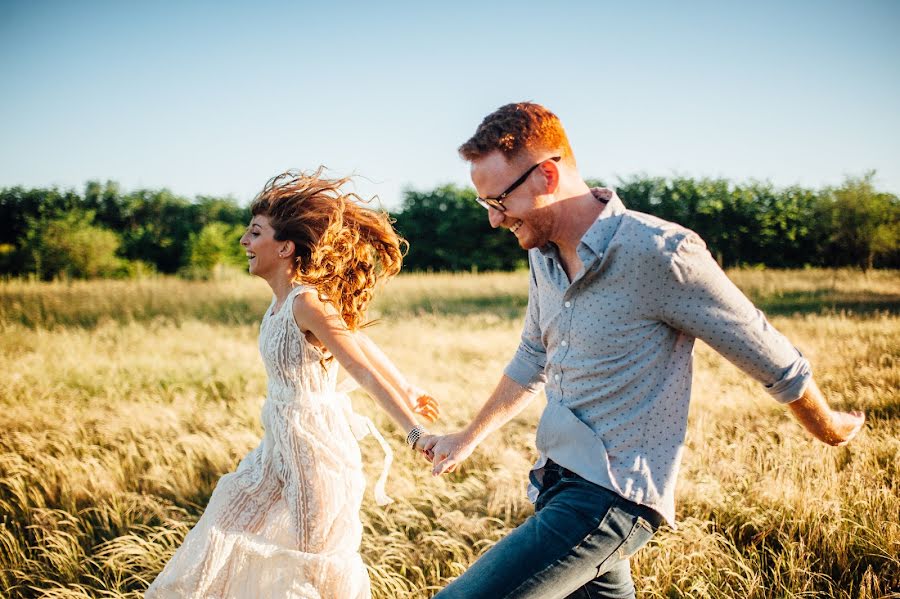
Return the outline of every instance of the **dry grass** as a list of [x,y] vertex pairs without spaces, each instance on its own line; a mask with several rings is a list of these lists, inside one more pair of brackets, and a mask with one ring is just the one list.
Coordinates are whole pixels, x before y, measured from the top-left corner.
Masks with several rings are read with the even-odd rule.
[[[219,476],[231,470],[261,434],[258,415],[265,387],[264,372],[256,351],[256,321],[269,299],[264,283],[247,279],[204,283],[157,279],[141,282],[51,283],[6,282],[0,289],[0,597],[139,597],[201,512]],[[703,345],[698,350],[694,399],[678,493],[679,531],[663,531],[636,557],[634,568],[640,597],[717,597],[746,599],[791,597],[900,598],[900,274],[892,273],[738,271],[731,276],[774,315],[772,321],[812,358],[821,387],[837,406],[867,409],[868,427],[849,448],[829,449],[812,440],[750,380]],[[397,501],[384,510],[365,503],[363,552],[377,597],[428,597],[531,513],[523,494],[541,398],[490,440],[455,475],[435,480],[403,445],[397,432],[362,394],[354,399],[358,410],[374,417],[395,446],[396,461],[388,489]],[[390,282],[372,312],[382,321],[369,332],[413,379],[443,401],[445,428],[463,425],[487,395],[516,344],[527,280],[523,273],[488,275],[410,275]],[[377,472],[380,452],[372,440],[363,445],[371,475]]]

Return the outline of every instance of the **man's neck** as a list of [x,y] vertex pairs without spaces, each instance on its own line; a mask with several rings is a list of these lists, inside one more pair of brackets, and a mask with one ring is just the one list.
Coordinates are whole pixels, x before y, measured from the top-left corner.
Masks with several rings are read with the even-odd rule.
[[561,255],[570,257],[577,256],[577,247],[585,233],[597,219],[605,205],[597,200],[587,186],[583,183],[575,191],[579,193],[558,201],[558,228],[552,240],[558,247]]
[[605,205],[598,201],[586,185],[580,180],[571,189],[558,192],[556,204],[556,229],[551,240],[557,247],[562,266],[570,282],[576,277],[583,267],[583,263],[577,252],[578,245],[586,232],[596,220]]

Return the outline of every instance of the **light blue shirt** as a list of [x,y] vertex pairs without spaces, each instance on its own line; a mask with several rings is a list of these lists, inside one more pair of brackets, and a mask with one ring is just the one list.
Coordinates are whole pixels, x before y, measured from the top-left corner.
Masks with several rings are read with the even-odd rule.
[[[548,402],[537,429],[536,443],[540,456],[533,469],[539,481],[547,458],[631,501],[654,508],[674,527],[675,519],[674,489],[682,454],[691,389],[694,338],[700,338],[764,386],[779,402],[787,403],[800,398],[812,376],[809,364],[795,347],[777,331],[721,270],[698,235],[683,227],[646,214],[627,210],[613,191],[600,188],[592,190],[597,199],[609,202],[576,248],[584,268],[569,281],[554,244],[529,251],[530,275],[529,300],[520,346],[504,373],[533,392],[545,388]],[[529,485],[529,497],[534,502],[538,489]]]

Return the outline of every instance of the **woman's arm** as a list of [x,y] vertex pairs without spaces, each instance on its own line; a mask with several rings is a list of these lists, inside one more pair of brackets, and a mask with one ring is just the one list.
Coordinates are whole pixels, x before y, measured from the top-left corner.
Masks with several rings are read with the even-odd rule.
[[295,297],[292,308],[295,320],[302,331],[312,333],[338,361],[347,371],[375,400],[401,428],[406,434],[419,424],[407,401],[404,393],[393,385],[368,358],[355,334],[347,328],[341,317],[331,305],[323,302],[313,293],[301,293]]
[[496,388],[469,425],[461,431],[441,436],[426,436],[422,447],[425,454],[433,459],[433,474],[438,475],[452,471],[474,451],[478,444],[517,415],[536,397],[536,393],[504,374]]
[[407,379],[377,345],[368,336],[358,331],[355,335],[363,352],[374,367],[379,370],[382,376],[406,397],[410,408],[430,423],[436,421],[439,415],[439,406],[437,401],[423,390],[409,383]]

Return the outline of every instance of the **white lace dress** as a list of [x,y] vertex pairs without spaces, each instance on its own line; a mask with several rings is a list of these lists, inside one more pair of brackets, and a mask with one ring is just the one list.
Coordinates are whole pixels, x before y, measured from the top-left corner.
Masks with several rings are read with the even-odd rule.
[[307,342],[292,316],[292,307],[295,294],[315,291],[307,287],[295,287],[279,310],[273,314],[274,299],[261,323],[259,345],[268,376],[268,394],[261,412],[265,433],[261,443],[241,461],[236,471],[221,477],[200,520],[145,594],[145,599],[257,599],[357,599],[370,597],[368,575],[359,552],[362,528],[359,513],[365,486],[358,440],[373,431],[386,452],[385,467],[376,487],[376,499],[381,505],[390,501],[382,490],[391,459],[390,450],[369,421],[353,413],[347,395],[336,390],[337,366],[323,367],[319,350]]

